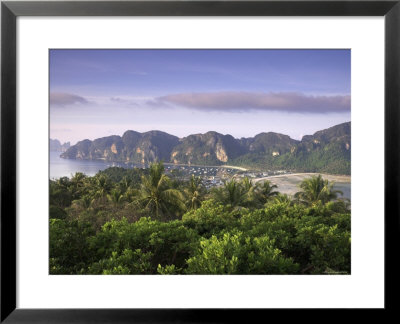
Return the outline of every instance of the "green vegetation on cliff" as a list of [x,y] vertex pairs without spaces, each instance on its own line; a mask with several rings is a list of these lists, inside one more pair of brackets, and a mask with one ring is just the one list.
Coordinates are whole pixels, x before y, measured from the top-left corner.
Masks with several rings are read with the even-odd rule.
[[347,122],[303,137],[301,141],[293,140],[289,136],[275,133],[261,133],[252,138],[235,139],[230,135],[223,135],[216,132],[190,135],[181,139],[177,137],[158,131],[154,131],[143,133],[128,131],[122,136],[109,136],[92,141],[84,140],[69,148],[60,157],[74,159],[101,159],[109,161],[126,161],[140,163],[147,163],[162,161],[178,164],[211,165],[221,165],[226,164],[254,168],[264,171],[269,170],[283,169],[301,172],[321,172],[337,174],[350,174],[351,146],[351,123]]

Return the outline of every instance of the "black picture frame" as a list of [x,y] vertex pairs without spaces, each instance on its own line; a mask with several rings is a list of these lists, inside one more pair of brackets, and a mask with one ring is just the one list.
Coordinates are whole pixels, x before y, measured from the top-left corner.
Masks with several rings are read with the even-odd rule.
[[[385,16],[385,22],[385,258],[385,311],[396,310],[396,296],[399,280],[397,268],[392,264],[398,255],[399,238],[400,184],[399,162],[400,150],[399,132],[400,126],[400,0],[383,1],[284,1],[267,1],[85,1],[2,1],[1,6],[1,316],[0,321],[7,323],[126,323],[131,322],[138,323],[161,322],[166,323],[235,322],[243,315],[254,320],[259,316],[265,316],[266,311],[273,312],[277,310],[240,310],[216,309],[212,310],[162,309],[16,309],[17,294],[16,289],[16,166],[17,160],[16,151],[16,19],[20,16]],[[297,309],[299,315],[305,313]]]

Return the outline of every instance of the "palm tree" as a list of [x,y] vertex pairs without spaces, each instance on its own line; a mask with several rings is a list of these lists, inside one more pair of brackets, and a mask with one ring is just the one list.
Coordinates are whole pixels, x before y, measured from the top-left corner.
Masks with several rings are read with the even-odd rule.
[[278,193],[278,194],[274,196],[273,201],[276,203],[285,203],[291,205],[293,202],[292,197],[286,194],[284,194]]
[[308,179],[303,180],[300,185],[301,191],[296,193],[295,196],[299,201],[307,205],[313,206],[319,202],[325,204],[330,201],[338,199],[338,194],[344,195],[341,191],[337,190],[333,190],[334,183],[328,181],[323,179],[321,175],[317,175],[319,176],[314,176]]
[[74,199],[78,199],[82,194],[85,188],[85,182],[86,176],[84,173],[80,172],[76,172],[71,178],[70,183],[71,184],[69,188],[70,188],[71,194],[73,198]]
[[129,179],[125,176],[124,176],[120,182],[119,181],[118,186],[122,194],[123,194],[127,191],[131,184],[131,180]]
[[233,207],[242,207],[246,205],[247,199],[247,193],[242,184],[238,182],[233,179],[229,180],[231,181],[226,181],[223,186],[218,188],[214,188],[213,193],[214,199],[224,204],[229,204]]
[[244,198],[243,206],[250,207],[254,207],[259,205],[259,191],[258,193],[259,186],[257,183],[253,183],[248,177],[244,177],[240,183],[240,186],[241,184],[243,190]]
[[93,199],[89,196],[87,195],[85,195],[80,198],[82,199],[76,200],[75,199],[75,203],[79,206],[84,209],[86,209],[90,208],[93,201]]
[[156,218],[159,218],[161,214],[169,214],[172,210],[177,208],[183,210],[185,209],[184,198],[182,194],[179,190],[171,188],[171,181],[164,173],[164,167],[162,162],[150,164],[148,176],[143,176],[140,191],[140,196],[139,198],[146,208],[155,213]]
[[110,191],[112,186],[107,176],[103,175],[99,175],[94,178],[94,198],[98,199],[103,202],[107,196],[107,195]]
[[108,193],[111,188],[111,185],[109,181],[108,177],[104,176],[105,175],[100,175],[96,180],[97,191],[102,195]]
[[84,173],[80,172],[76,172],[71,178],[70,182],[77,187],[79,187],[83,186],[86,175]]
[[247,192],[251,191],[255,186],[254,185],[251,180],[247,177],[244,177],[241,182],[242,185],[244,190]]
[[124,200],[128,202],[129,203],[137,204],[138,200],[137,197],[139,197],[140,193],[141,192],[137,189],[133,189],[135,188],[128,187],[128,188],[124,193]]
[[56,182],[58,186],[63,188],[66,189],[70,186],[70,181],[68,177],[60,177]]
[[258,187],[257,194],[258,192],[258,197],[261,203],[264,204],[268,202],[271,198],[279,195],[279,192],[275,191],[274,191],[277,187],[277,185],[273,185],[270,181],[264,181],[261,185],[258,183],[257,182]]
[[72,199],[72,195],[70,190],[69,189],[69,178],[67,177],[62,177],[56,181],[54,181],[50,180],[49,187],[49,196],[51,204],[55,205],[61,208],[63,208],[68,207],[71,203]]
[[114,207],[120,206],[123,201],[123,197],[124,199],[123,193],[118,189],[112,189],[109,195],[108,196],[109,200],[113,203]]
[[184,191],[186,198],[186,204],[190,210],[194,210],[200,207],[202,201],[204,197],[205,191],[203,186],[201,182],[201,178],[200,177],[196,177],[192,175],[189,182],[188,187],[185,188]]

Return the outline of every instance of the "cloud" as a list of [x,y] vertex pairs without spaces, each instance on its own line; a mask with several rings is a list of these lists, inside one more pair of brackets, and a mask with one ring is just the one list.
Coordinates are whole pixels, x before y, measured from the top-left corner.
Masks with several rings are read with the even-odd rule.
[[50,93],[50,105],[59,106],[64,106],[76,104],[87,104],[88,102],[86,99],[80,96],[72,94],[59,92],[52,92],[54,93]]
[[235,92],[196,93],[184,93],[167,95],[157,98],[160,101],[188,108],[209,111],[234,112],[242,112],[250,110],[248,109],[263,111],[272,111],[316,113],[345,112],[349,112],[351,107],[351,95],[321,96],[311,96],[300,93],[291,92],[267,93]]
[[130,106],[139,106],[138,103],[133,100],[129,99],[125,99],[120,97],[111,97],[110,100],[113,104],[125,105]]
[[156,108],[154,109],[163,108],[175,108],[169,104],[166,100],[162,100],[159,98],[156,98],[146,101],[145,105],[150,108]]

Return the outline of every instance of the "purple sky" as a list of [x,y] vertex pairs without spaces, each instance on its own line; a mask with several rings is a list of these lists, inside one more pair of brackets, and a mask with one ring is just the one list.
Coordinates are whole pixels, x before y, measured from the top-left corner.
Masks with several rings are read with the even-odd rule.
[[50,137],[73,143],[87,138],[92,139],[109,135],[121,135],[128,129],[139,131],[161,130],[180,137],[195,133],[203,133],[211,130],[237,137],[250,137],[262,132],[275,131],[299,139],[304,135],[350,120],[350,50],[50,50]]

